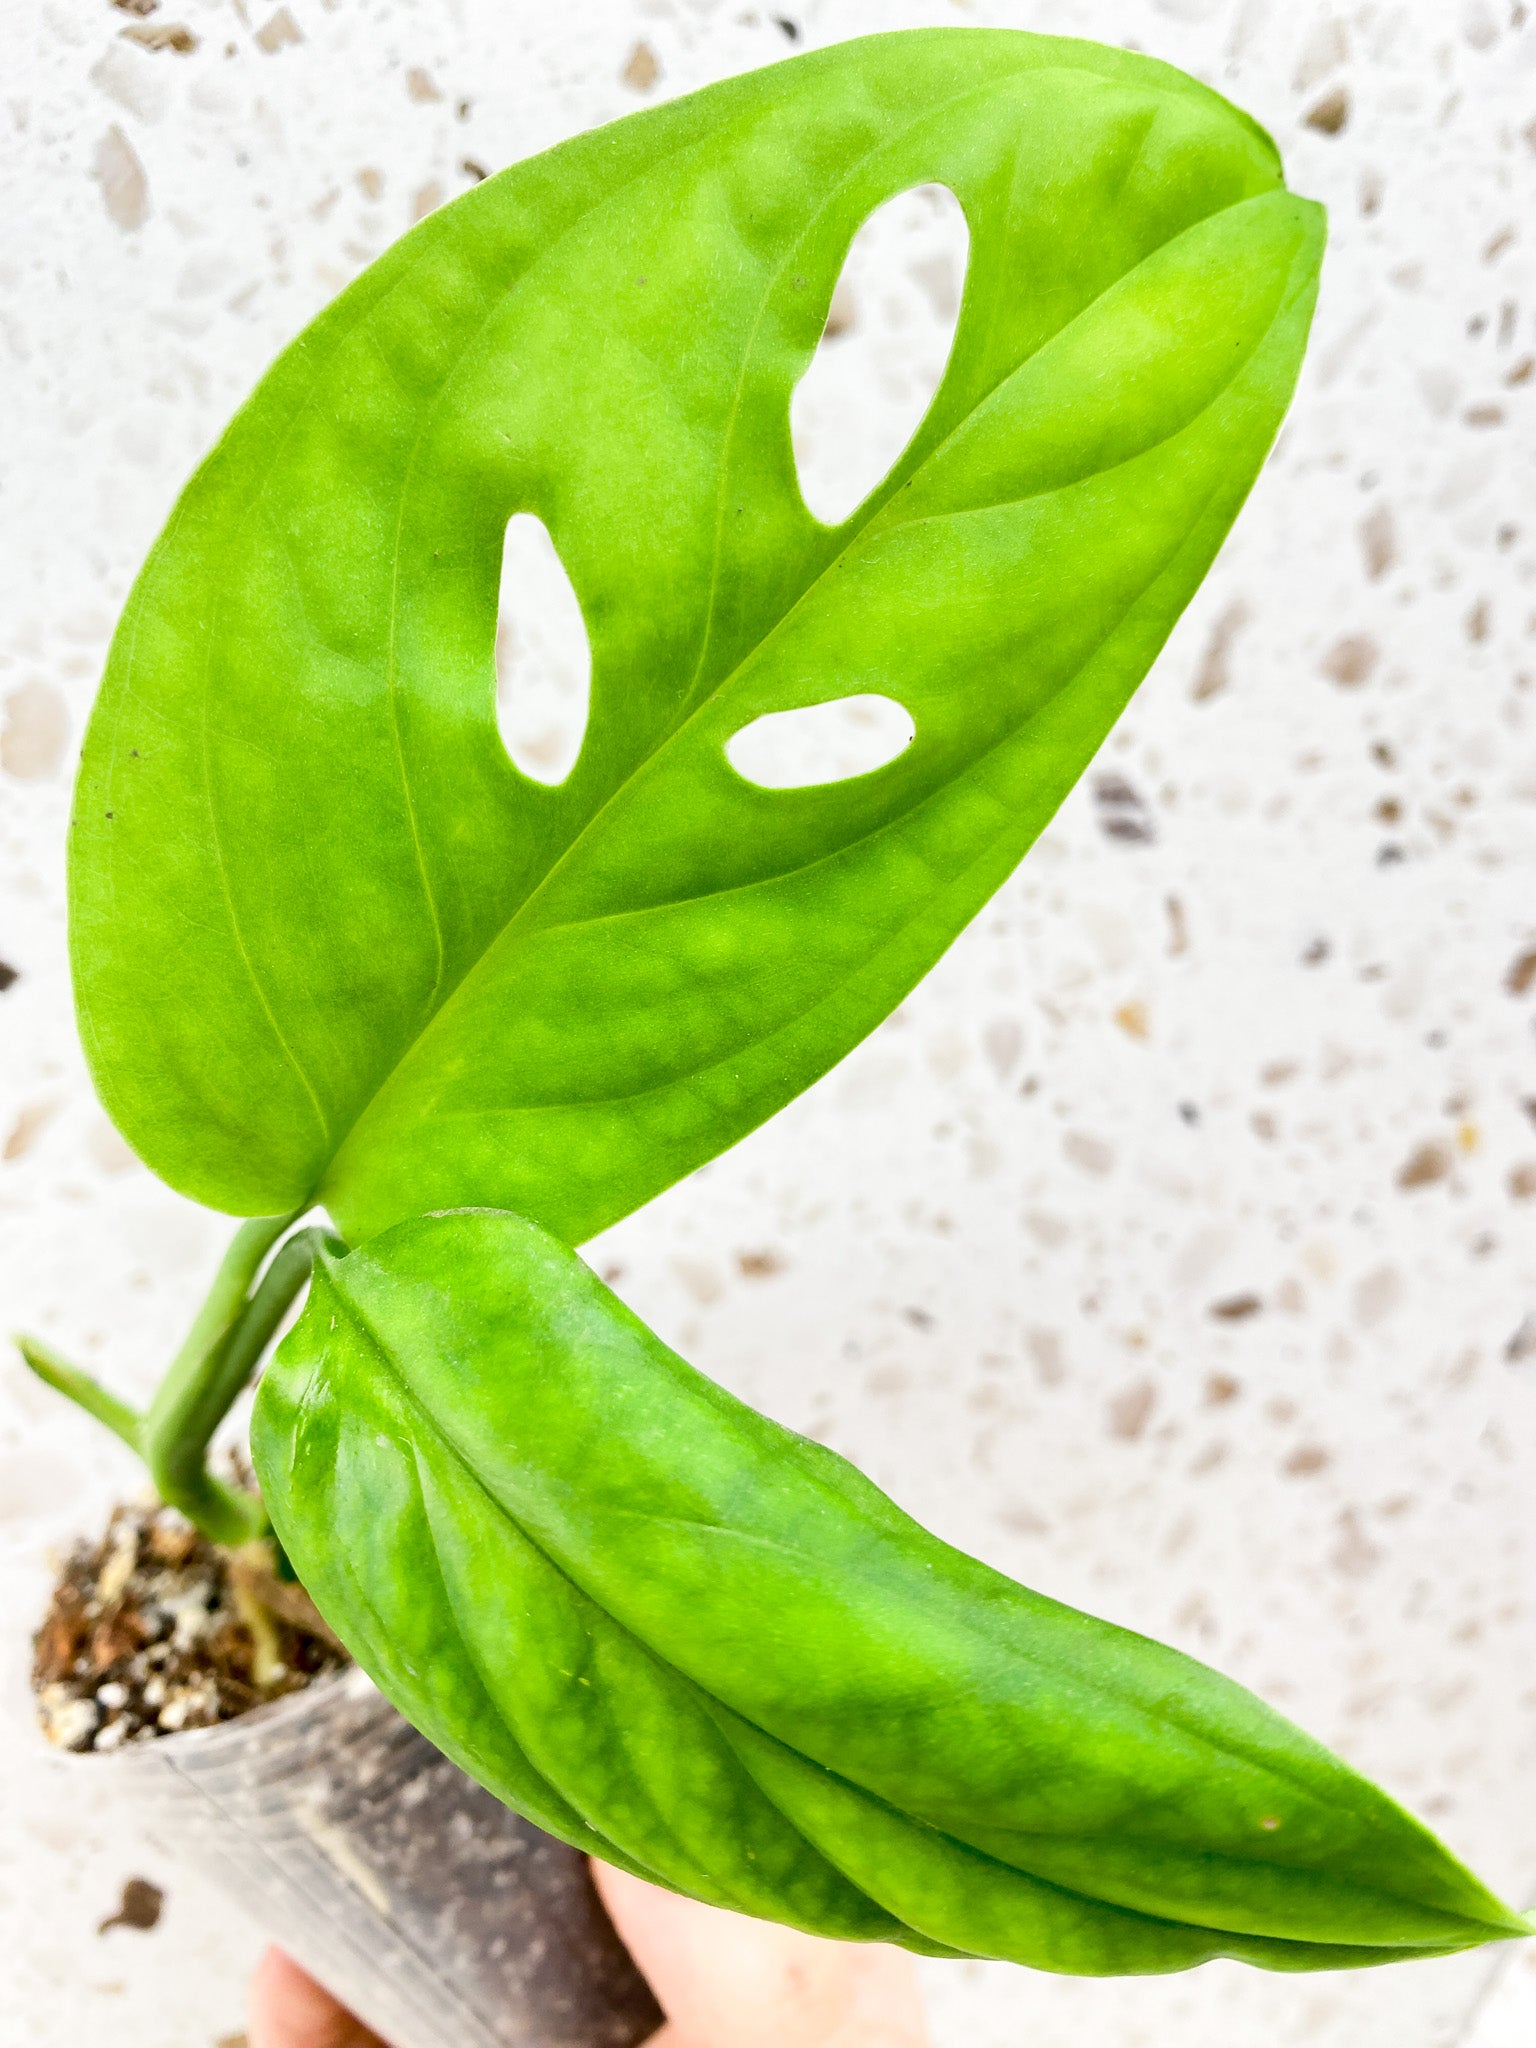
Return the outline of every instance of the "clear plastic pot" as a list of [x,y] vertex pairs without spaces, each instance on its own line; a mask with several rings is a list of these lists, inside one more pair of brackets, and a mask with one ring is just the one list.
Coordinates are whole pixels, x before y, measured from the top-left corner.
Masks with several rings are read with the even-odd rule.
[[599,1904],[583,1857],[510,1811],[439,1753],[353,1668],[230,1722],[126,1747],[109,1758],[81,1758],[79,1767],[111,1778],[166,1853],[219,1884],[316,1977],[395,2048],[634,2048],[661,2025],[662,2015]]

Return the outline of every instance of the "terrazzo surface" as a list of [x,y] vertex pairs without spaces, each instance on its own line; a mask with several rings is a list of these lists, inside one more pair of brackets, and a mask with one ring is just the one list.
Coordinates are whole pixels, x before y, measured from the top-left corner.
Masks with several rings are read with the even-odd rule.
[[[7,8],[0,116],[0,409],[0,961],[0,1254],[5,1325],[32,1329],[142,1398],[200,1294],[227,1227],[164,1190],[129,1154],[94,1103],[72,1031],[63,937],[63,839],[72,763],[115,613],[182,480],[280,344],[401,231],[477,177],[595,123],[736,71],[876,28],[976,21],[1135,42],[1231,92],[1277,134],[1294,184],[1330,206],[1333,233],[1314,345],[1292,417],[1222,559],[1094,769],[1021,870],[914,997],[844,1066],[750,1141],[599,1241],[590,1256],[670,1341],[749,1400],[844,1451],[939,1532],[1043,1590],[1179,1644],[1256,1688],[1406,1800],[1512,1899],[1536,1894],[1536,301],[1536,11],[1501,0],[1037,0],[783,0],[783,13],[706,0],[459,0],[438,7],[377,0],[169,0],[143,17],[95,0]],[[26,1645],[59,1547],[136,1482],[125,1456],[0,1356],[0,1949],[10,1958],[0,2043],[208,2048],[236,2037],[258,1930],[145,1846],[107,1796],[102,1765],[44,1756],[30,1725]],[[993,1966],[931,1965],[925,1979],[941,2048],[1519,2048],[1536,2037],[1536,1955],[1509,1951],[1344,1978],[1273,1978],[1228,1965],[1154,1982],[1078,1983]],[[916,201],[849,286],[828,396],[801,419],[806,465],[830,477],[883,451],[941,358],[957,272],[942,205]],[[558,578],[542,611],[508,625],[512,697],[521,647],[555,708],[523,738],[557,749],[573,686],[561,664]],[[164,1888],[157,1926],[99,1929],[132,1876]]]

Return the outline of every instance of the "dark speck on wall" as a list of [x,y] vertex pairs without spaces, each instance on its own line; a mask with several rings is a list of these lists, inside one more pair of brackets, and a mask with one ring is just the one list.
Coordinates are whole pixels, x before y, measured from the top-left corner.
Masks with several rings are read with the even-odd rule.
[[165,1895],[160,1887],[141,1877],[131,1877],[124,1882],[118,1910],[99,1924],[98,1933],[103,1935],[114,1927],[123,1926],[139,1931],[151,1931],[158,1923],[162,1913]]
[[1225,1298],[1212,1304],[1210,1313],[1214,1319],[1229,1322],[1246,1320],[1260,1313],[1262,1308],[1262,1301],[1256,1294],[1244,1293]]
[[1093,795],[1101,829],[1112,840],[1127,844],[1148,844],[1156,838],[1156,827],[1146,801],[1124,776],[1112,771],[1096,775],[1093,784]]
[[1350,113],[1350,100],[1347,91],[1341,86],[1328,91],[1304,116],[1306,126],[1328,136],[1335,136],[1342,132],[1348,124]]

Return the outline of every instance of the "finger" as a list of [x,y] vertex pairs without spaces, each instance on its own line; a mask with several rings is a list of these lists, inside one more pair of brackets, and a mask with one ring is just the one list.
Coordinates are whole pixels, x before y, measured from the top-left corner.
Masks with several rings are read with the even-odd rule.
[[264,1953],[254,1974],[249,1995],[248,2048],[386,2048],[386,2044],[347,2011],[280,1949],[273,1946]]
[[683,1899],[595,1861],[592,1873],[605,1906],[668,2017],[669,2026],[653,2039],[652,2048],[843,2048],[926,2048],[927,2037],[911,1958],[894,1948],[828,1941]]

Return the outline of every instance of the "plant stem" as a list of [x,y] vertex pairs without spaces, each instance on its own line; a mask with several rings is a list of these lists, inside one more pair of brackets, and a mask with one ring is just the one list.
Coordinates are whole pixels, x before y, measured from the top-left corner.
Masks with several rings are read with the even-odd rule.
[[193,1325],[144,1416],[138,1415],[89,1376],[34,1339],[17,1336],[16,1343],[31,1370],[109,1428],[144,1459],[161,1498],[181,1511],[212,1542],[234,1548],[268,1534],[268,1520],[257,1496],[218,1480],[206,1467],[206,1452],[213,1434],[252,1375],[280,1322],[309,1276],[319,1252],[335,1239],[318,1226],[298,1232],[281,1246],[252,1292],[264,1259],[299,1211],[283,1217],[253,1219],[238,1230]]
[[31,1370],[46,1383],[65,1395],[111,1430],[137,1452],[141,1452],[143,1419],[81,1369],[72,1366],[40,1341],[18,1334],[13,1341]]
[[[323,1228],[313,1227],[296,1233],[281,1246],[236,1319],[204,1361],[203,1371],[174,1411],[167,1401],[166,1438],[181,1466],[193,1460],[200,1466],[210,1436],[250,1379],[280,1322],[312,1271],[317,1254],[331,1239]],[[147,1457],[153,1447],[152,1431],[157,1409],[170,1384],[170,1374],[150,1410],[145,1437]],[[161,1484],[154,1461],[150,1466]]]
[[[217,1480],[206,1468],[206,1451],[210,1440],[261,1354],[237,1342],[263,1293],[246,1298],[268,1251],[295,1218],[291,1215],[251,1220],[238,1230],[183,1345],[154,1396],[144,1420],[139,1447],[161,1498],[184,1513],[213,1542],[236,1546],[264,1533],[266,1515],[256,1497]],[[312,1248],[283,1303],[265,1326],[268,1338],[313,1260]]]
[[225,1254],[213,1282],[151,1406],[150,1419],[162,1405],[174,1403],[179,1382],[194,1377],[202,1362],[243,1312],[249,1290],[268,1252],[300,1212],[282,1216],[252,1219],[241,1225]]

